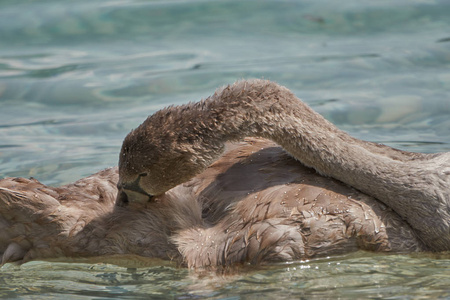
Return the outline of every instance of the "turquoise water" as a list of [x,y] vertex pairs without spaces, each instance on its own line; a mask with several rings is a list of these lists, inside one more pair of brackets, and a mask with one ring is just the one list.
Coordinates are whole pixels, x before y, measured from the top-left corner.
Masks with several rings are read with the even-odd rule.
[[[167,105],[196,101],[209,95],[218,87],[243,78],[267,78],[283,84],[338,126],[355,136],[411,151],[432,152],[450,151],[450,1],[323,1],[108,1],[2,0],[0,4],[0,177],[12,176],[35,177],[46,184],[57,185],[69,182],[116,164],[122,138],[148,115]],[[357,253],[343,257],[250,269],[237,276],[218,279],[212,276],[201,277],[162,262],[150,266],[134,269],[105,264],[32,262],[19,267],[7,265],[0,268],[0,298],[30,298],[44,296],[58,298],[135,298],[151,296],[158,298],[295,298],[359,298],[363,297],[420,298],[450,298],[450,255],[386,255]]]

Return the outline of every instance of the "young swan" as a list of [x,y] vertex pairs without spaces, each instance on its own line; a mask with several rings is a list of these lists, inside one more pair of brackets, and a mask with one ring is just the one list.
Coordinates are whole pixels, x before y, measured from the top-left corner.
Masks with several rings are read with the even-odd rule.
[[214,95],[201,102],[166,108],[151,116],[125,138],[119,160],[119,192],[117,201],[119,205],[131,202],[145,202],[162,195],[170,189],[192,178],[203,171],[223,154],[225,142],[239,140],[245,137],[261,137],[269,139],[280,145],[294,157],[305,165],[313,168],[320,174],[337,179],[381,201],[402,217],[412,228],[428,249],[436,251],[450,250],[450,153],[429,154],[413,153],[397,150],[387,146],[355,139],[342,131],[309,108],[287,89],[273,82],[262,80],[251,80],[239,82],[216,91]]
[[92,262],[110,261],[127,265],[148,261],[144,257],[174,260],[186,266],[197,269],[226,270],[242,263],[261,263],[298,260],[351,252],[359,249],[377,251],[411,252],[425,249],[411,227],[394,212],[373,198],[337,181],[323,176],[297,162],[273,142],[256,138],[246,138],[239,143],[227,144],[225,152],[217,161],[191,180],[168,191],[156,201],[144,203],[133,202],[125,208],[113,205],[117,194],[118,168],[111,168],[58,188],[46,186],[34,179],[8,178],[0,180],[0,264],[15,261],[24,262],[37,259],[87,258]]

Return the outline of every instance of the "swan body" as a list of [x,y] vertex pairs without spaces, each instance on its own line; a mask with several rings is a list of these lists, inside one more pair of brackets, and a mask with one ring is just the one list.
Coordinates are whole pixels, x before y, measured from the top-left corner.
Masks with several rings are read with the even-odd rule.
[[396,251],[449,250],[449,203],[450,153],[434,154],[410,153],[352,138],[311,110],[285,88],[268,81],[255,80],[241,82],[218,90],[213,96],[201,102],[163,109],[150,117],[125,138],[120,155],[119,167],[105,170],[71,184],[56,188],[46,186],[33,179],[11,178],[0,180],[0,251],[2,262],[71,257],[84,257],[130,254],[172,260],[193,268],[216,268],[241,263],[259,263],[303,259],[353,251],[360,249],[376,251]]
[[377,200],[335,180],[321,176],[313,170],[297,162],[275,143],[263,139],[248,138],[238,143],[227,144],[224,155],[204,171],[190,180],[170,190],[153,202],[131,202],[125,207],[115,206],[118,177],[118,168],[112,168],[102,171],[71,184],[56,188],[46,186],[34,179],[10,178],[0,180],[0,251],[3,263],[14,261],[24,262],[39,259],[92,257],[114,255],[134,255],[171,260],[192,268],[212,268],[225,267],[241,263],[260,263],[297,260],[350,252],[358,250],[409,252],[425,249],[414,230],[394,211]]

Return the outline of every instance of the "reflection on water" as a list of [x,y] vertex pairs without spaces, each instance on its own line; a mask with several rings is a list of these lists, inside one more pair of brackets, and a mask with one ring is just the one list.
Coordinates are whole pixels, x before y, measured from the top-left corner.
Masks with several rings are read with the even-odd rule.
[[[444,0],[430,2],[410,0],[360,2],[355,0],[342,2],[322,0],[314,1],[202,1],[103,0],[95,1],[17,0],[0,2],[0,176],[32,176],[47,184],[57,185],[70,182],[117,163],[119,149],[124,136],[153,112],[167,105],[196,101],[209,95],[218,87],[241,78],[267,78],[285,85],[327,118],[355,136],[412,151],[433,152],[450,151],[450,83],[449,2]],[[381,255],[358,253],[347,256],[300,263],[244,269],[240,275],[219,278],[206,274],[201,277],[164,261],[133,269],[104,264],[81,263],[31,262],[19,267],[5,264],[0,271],[0,297],[12,298],[16,297],[131,298],[262,298],[376,298],[381,297],[450,298],[449,256],[413,255]]]

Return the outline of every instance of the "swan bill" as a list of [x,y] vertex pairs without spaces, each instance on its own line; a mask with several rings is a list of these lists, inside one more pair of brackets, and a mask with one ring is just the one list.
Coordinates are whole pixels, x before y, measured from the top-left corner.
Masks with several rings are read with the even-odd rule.
[[130,190],[122,188],[118,192],[115,205],[121,207],[126,207],[130,202],[133,203],[145,203],[153,201],[154,197],[154,196],[144,192],[140,192],[132,190]]
[[147,173],[142,173],[132,182],[120,182],[117,184],[118,192],[116,200],[116,206],[120,206],[122,207],[127,206],[129,202],[146,203],[152,201],[154,196],[146,192],[141,186],[140,182],[141,178],[147,176]]

